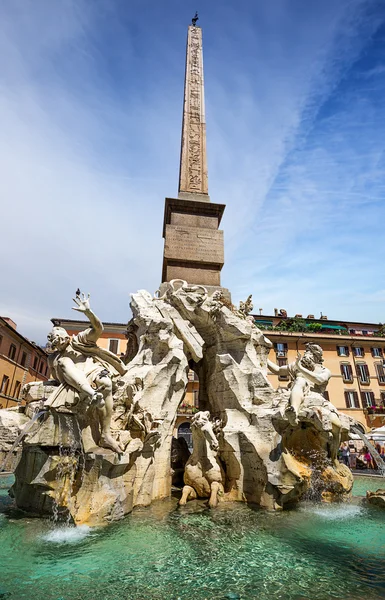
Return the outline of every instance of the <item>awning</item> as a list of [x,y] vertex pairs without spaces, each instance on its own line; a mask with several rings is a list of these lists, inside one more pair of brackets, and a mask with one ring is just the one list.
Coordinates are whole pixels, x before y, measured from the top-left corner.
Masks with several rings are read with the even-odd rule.
[[272,326],[273,325],[273,321],[268,320],[256,319],[254,320],[255,324],[259,324]]
[[342,331],[348,331],[345,327],[338,325],[333,325],[321,323],[322,327],[322,329],[328,329]]

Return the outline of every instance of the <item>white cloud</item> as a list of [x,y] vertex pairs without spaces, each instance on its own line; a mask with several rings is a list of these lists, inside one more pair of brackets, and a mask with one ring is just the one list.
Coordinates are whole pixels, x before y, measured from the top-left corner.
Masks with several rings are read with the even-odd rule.
[[[154,292],[160,281],[163,242],[161,238],[164,196],[176,194],[182,101],[186,15],[177,2],[124,4],[113,1],[55,3],[43,0],[7,2],[0,3],[0,54],[1,58],[0,137],[2,233],[0,243],[3,287],[0,299],[0,314],[13,317],[22,333],[42,342],[52,316],[70,316],[71,297],[78,286],[92,293],[95,309],[105,321],[128,321],[128,293],[144,287]],[[370,104],[370,93],[350,96],[347,108],[320,117],[319,112],[336,91],[383,18],[364,14],[376,2],[335,1],[300,3],[281,0],[271,3],[225,2],[203,7],[204,42],[210,190],[212,201],[227,203],[224,221],[227,260],[222,283],[232,289],[235,300],[253,291],[256,305],[262,303],[266,313],[279,304],[295,312],[323,310],[337,315],[381,320],[379,303],[371,299],[361,310],[362,298],[355,292],[363,282],[343,276],[346,270],[363,269],[372,277],[382,265],[375,255],[352,250],[355,240],[361,241],[360,224],[369,235],[372,218],[379,219],[373,203],[381,209],[383,132],[378,122],[383,110]],[[366,291],[369,298],[376,297],[378,277]],[[350,220],[352,224],[334,233],[332,224]],[[367,222],[362,216],[362,207],[369,205]]]

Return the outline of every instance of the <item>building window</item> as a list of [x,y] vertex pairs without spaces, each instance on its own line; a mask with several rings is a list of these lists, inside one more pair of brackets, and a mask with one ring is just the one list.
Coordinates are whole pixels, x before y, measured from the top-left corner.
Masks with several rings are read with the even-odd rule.
[[366,384],[370,383],[370,378],[368,366],[364,363],[358,363],[356,366],[357,375],[359,379],[361,384]]
[[349,356],[349,348],[346,346],[337,346],[337,352],[338,356]]
[[46,365],[45,370],[45,375],[47,378],[48,374],[48,365]]
[[344,391],[346,407],[349,408],[360,408],[359,400],[358,395],[356,391]]
[[341,364],[340,367],[341,374],[343,378],[344,382],[352,382],[353,380],[353,375],[352,368],[350,364]]
[[[277,361],[279,367],[286,366],[287,364],[287,358],[283,358],[279,357],[278,356]],[[281,381],[289,381],[289,376],[287,375],[278,375],[278,380]]]
[[375,406],[375,404],[374,393],[370,391],[363,391],[365,392],[361,392],[361,394],[362,404],[364,408],[368,407]]
[[383,407],[385,407],[385,392],[380,392],[380,405]]
[[45,365],[43,361],[41,361],[40,366],[39,372],[42,374],[44,373],[44,369]]
[[382,348],[375,347],[371,348],[372,357],[382,357],[383,355]]
[[377,373],[379,384],[385,384],[385,371],[384,367],[382,363],[376,363],[375,365]]
[[9,377],[5,375],[4,374],[2,381],[1,387],[0,389],[0,393],[7,395],[8,388],[9,382]]
[[8,356],[11,360],[15,360],[16,352],[16,346],[13,344],[12,343],[9,349]]
[[118,354],[119,342],[119,340],[117,339],[110,339],[109,342],[109,350],[115,354]]
[[17,398],[19,397],[20,393],[21,383],[20,381],[16,381],[14,391],[14,397]]
[[22,354],[21,363],[19,363],[23,366],[25,366],[27,358],[27,354],[28,353],[24,352]]
[[195,408],[199,408],[199,391],[193,391],[194,405]]
[[287,353],[287,344],[285,343],[276,343],[275,345],[274,343],[276,354],[277,352],[277,357],[285,357]]
[[363,357],[365,353],[364,354],[364,349],[361,347],[353,347],[353,353],[355,357]]
[[38,363],[38,357],[36,356],[35,355],[33,364],[33,368],[36,372],[37,369]]

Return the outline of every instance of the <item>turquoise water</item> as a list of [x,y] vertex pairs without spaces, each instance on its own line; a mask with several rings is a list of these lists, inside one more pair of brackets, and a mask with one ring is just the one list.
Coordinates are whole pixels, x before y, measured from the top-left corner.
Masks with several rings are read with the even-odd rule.
[[359,476],[354,477],[353,496],[362,496],[366,497],[366,491],[375,491],[381,488],[385,488],[385,478],[375,477]]
[[156,503],[150,508],[136,510],[122,521],[101,529],[55,527],[47,521],[20,517],[12,508],[10,500],[6,496],[6,482],[0,479],[0,539],[0,599],[67,600],[114,600],[241,599],[324,600],[330,598],[352,600],[385,598],[385,514],[380,509],[366,507],[358,497],[349,504],[331,505],[304,504],[300,509],[276,513],[254,510],[243,504],[223,505],[210,512],[202,502],[193,501],[179,510],[174,499]]

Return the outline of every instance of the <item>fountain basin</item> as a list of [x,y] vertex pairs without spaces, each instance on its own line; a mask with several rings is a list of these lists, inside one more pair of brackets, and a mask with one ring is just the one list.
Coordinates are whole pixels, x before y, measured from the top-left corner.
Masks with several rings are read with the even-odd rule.
[[[56,526],[44,519],[20,519],[10,508],[8,498],[0,513],[0,558],[2,566],[1,593],[6,597],[52,600],[77,598],[101,600],[129,598],[133,600],[174,598],[202,600],[206,599],[238,598],[242,600],[282,598],[286,600],[338,598],[363,598],[371,600],[383,597],[385,586],[385,528],[382,512],[364,505],[360,498],[355,495],[350,503],[326,505],[306,502],[299,509],[280,512],[267,512],[242,504],[222,504],[214,511],[209,511],[203,501],[191,501],[186,507],[178,508],[176,499],[155,502],[152,506],[135,510],[124,519],[105,528],[70,527]],[[3,479],[0,500],[6,498],[6,486]],[[372,481],[373,489],[379,485]]]

